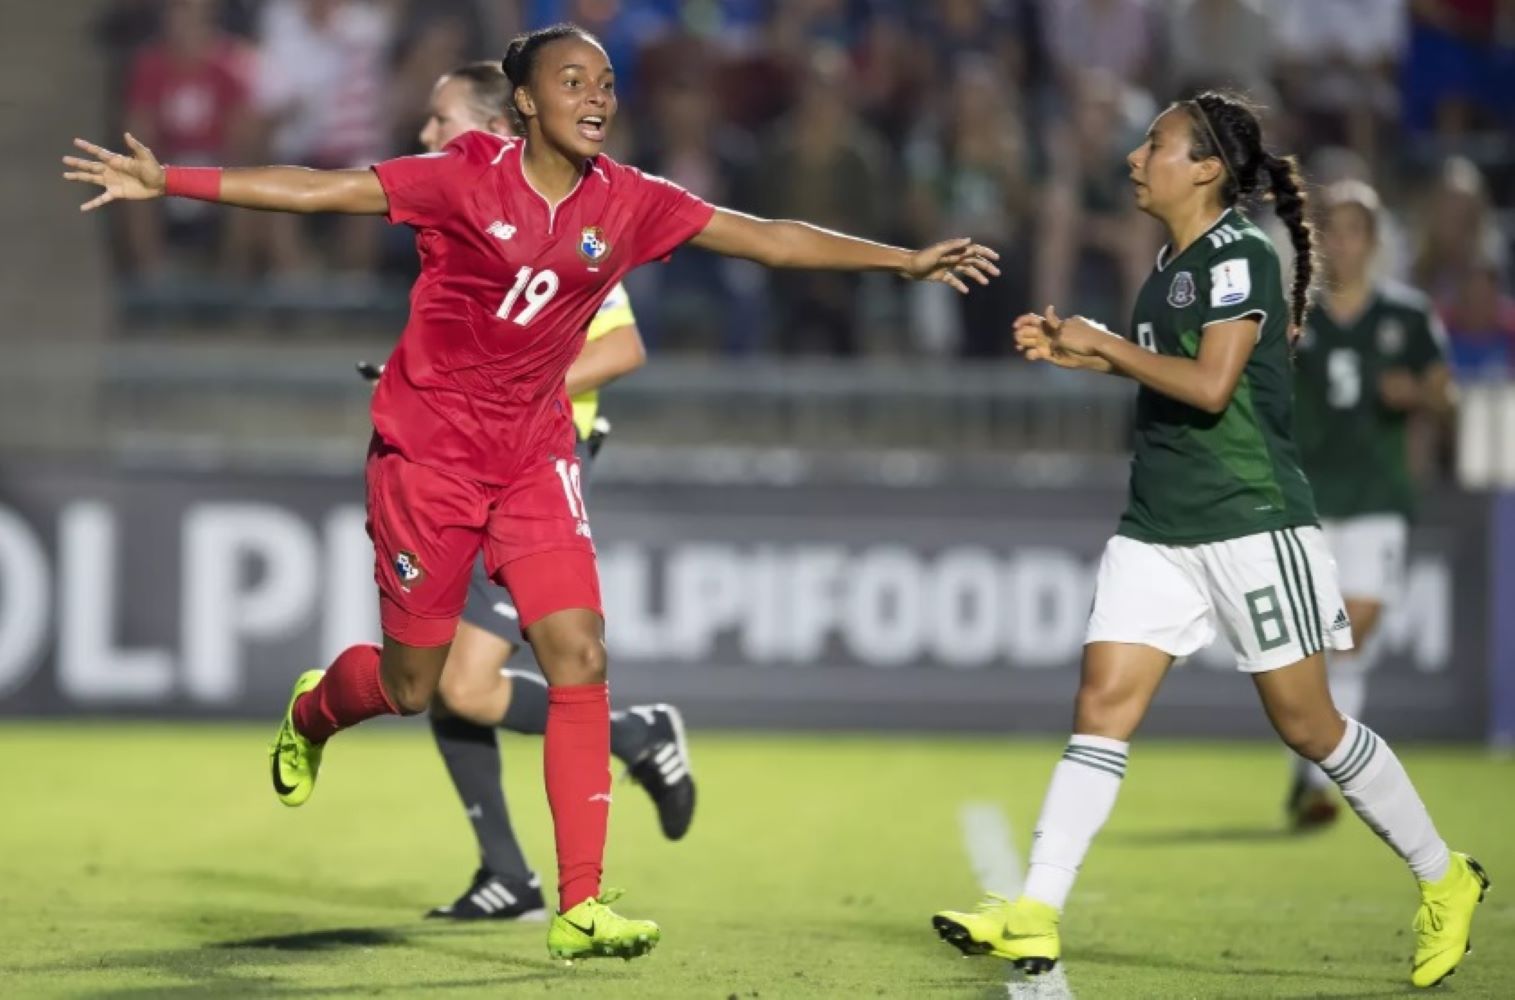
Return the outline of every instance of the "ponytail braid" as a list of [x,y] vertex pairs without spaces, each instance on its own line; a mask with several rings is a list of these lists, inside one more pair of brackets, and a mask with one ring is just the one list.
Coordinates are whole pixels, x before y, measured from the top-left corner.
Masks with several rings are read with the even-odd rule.
[[1225,175],[1219,191],[1223,205],[1267,199],[1274,201],[1276,213],[1288,230],[1294,251],[1295,273],[1291,294],[1292,327],[1301,328],[1311,300],[1315,267],[1313,229],[1307,217],[1306,197],[1297,161],[1293,156],[1278,156],[1264,149],[1258,112],[1246,98],[1236,94],[1207,91],[1181,104],[1192,120],[1190,157],[1197,161],[1212,157],[1219,158]]
[[1304,192],[1297,159],[1292,156],[1282,156],[1266,153],[1262,167],[1268,178],[1268,187],[1278,217],[1287,228],[1294,251],[1294,279],[1291,294],[1292,325],[1296,329],[1302,329],[1312,295],[1314,271],[1314,232],[1307,213],[1307,199]]

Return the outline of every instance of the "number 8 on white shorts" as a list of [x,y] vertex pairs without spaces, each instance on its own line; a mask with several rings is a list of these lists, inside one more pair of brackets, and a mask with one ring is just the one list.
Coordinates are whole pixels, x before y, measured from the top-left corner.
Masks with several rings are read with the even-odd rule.
[[1181,658],[1208,646],[1222,629],[1237,654],[1238,668],[1249,673],[1278,669],[1327,649],[1340,651],[1353,648],[1351,629],[1337,583],[1336,570],[1320,528],[1311,526],[1275,530],[1221,541],[1190,545],[1154,544],[1118,535],[1110,540],[1102,557],[1086,642],[1108,641],[1149,645]]

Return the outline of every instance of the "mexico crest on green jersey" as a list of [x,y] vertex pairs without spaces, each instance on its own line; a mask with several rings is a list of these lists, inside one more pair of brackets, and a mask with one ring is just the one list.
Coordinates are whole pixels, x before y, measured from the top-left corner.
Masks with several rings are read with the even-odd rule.
[[1167,298],[1168,304],[1174,308],[1185,308],[1193,304],[1196,298],[1196,288],[1192,272],[1185,270],[1176,273],[1169,287]]
[[1407,343],[1405,323],[1397,317],[1390,317],[1383,318],[1377,325],[1376,333],[1377,349],[1383,355],[1392,357],[1403,352]]

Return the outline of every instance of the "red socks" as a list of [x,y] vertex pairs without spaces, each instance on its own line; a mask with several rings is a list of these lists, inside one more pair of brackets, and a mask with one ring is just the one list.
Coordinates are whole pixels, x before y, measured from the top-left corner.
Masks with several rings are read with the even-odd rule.
[[[546,789],[554,821],[559,871],[559,908],[562,913],[588,898],[599,896],[610,801],[610,713],[607,683],[549,688],[544,757]],[[323,742],[339,731],[374,716],[397,713],[380,683],[380,649],[372,644],[349,647],[331,665],[318,685],[296,701],[293,714],[297,730],[313,742]]]
[[327,670],[319,684],[296,701],[293,712],[294,725],[300,734],[315,743],[323,743],[337,732],[378,715],[399,714],[384,691],[380,677],[380,648],[373,645],[355,645],[343,651]]
[[547,794],[554,821],[559,874],[559,912],[565,912],[584,900],[599,895],[610,802],[610,714],[607,683],[586,685],[556,686],[549,688],[544,761]]

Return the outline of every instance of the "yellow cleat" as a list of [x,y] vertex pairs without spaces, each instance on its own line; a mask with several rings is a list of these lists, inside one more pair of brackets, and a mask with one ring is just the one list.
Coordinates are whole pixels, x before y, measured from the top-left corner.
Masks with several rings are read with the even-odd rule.
[[1010,961],[1019,969],[1031,976],[1051,971],[1060,957],[1059,912],[1051,906],[1024,896],[1013,902],[995,894],[988,894],[972,912],[943,911],[933,916],[933,925],[941,938],[967,955],[993,955]]
[[628,960],[649,953],[660,940],[660,929],[654,921],[624,918],[607,906],[622,895],[621,890],[605,889],[598,898],[585,899],[568,911],[554,916],[549,927],[547,943],[550,955],[554,958],[570,961],[589,957],[618,957]]
[[316,686],[324,674],[323,670],[312,670],[302,673],[296,680],[285,714],[270,750],[271,779],[276,794],[282,803],[291,807],[300,806],[310,797],[319,771],[324,747],[313,743],[298,732],[292,717],[293,709],[299,697]]
[[942,939],[956,947],[966,955],[979,955],[992,953],[996,942],[1000,940],[1012,902],[1001,895],[989,892],[977,905],[973,911],[941,911],[933,916],[932,925]]
[[1418,987],[1433,987],[1454,973],[1463,956],[1471,951],[1470,935],[1472,916],[1492,883],[1476,860],[1464,854],[1452,852],[1447,874],[1436,883],[1420,882],[1421,903],[1413,923],[1416,934],[1416,948],[1412,962],[1411,983]]

